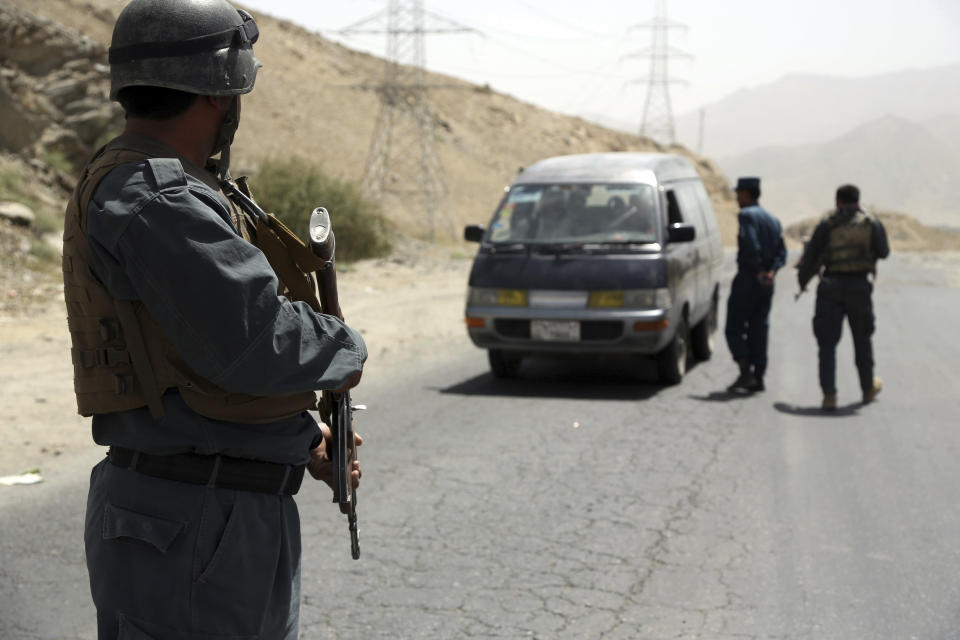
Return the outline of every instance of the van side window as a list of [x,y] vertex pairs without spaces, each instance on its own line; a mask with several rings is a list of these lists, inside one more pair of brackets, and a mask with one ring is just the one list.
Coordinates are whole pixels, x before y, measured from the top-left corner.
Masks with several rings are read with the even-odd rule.
[[711,234],[718,233],[718,227],[715,214],[708,194],[704,186],[701,182],[696,182],[693,186],[694,191],[700,204],[701,210],[705,219],[707,228]]
[[686,221],[694,226],[696,230],[697,237],[704,238],[709,235],[708,226],[706,222],[706,213],[703,209],[700,202],[695,189],[696,182],[686,182],[677,186],[677,192],[678,200]]

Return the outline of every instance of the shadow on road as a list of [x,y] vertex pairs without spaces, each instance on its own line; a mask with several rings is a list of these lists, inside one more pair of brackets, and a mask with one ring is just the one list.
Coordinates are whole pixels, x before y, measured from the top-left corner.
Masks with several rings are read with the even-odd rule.
[[773,406],[778,411],[792,415],[810,417],[825,417],[830,418],[851,416],[857,414],[862,404],[858,402],[852,403],[842,406],[838,406],[836,410],[826,411],[817,406],[799,406],[777,401]]
[[732,392],[724,390],[725,391],[714,391],[705,396],[691,395],[687,396],[693,399],[706,402],[726,402],[734,400],[742,400],[755,397],[756,394],[739,392]]
[[584,356],[576,358],[538,358],[525,360],[517,378],[511,379],[500,379],[487,372],[440,389],[441,393],[481,396],[500,396],[615,400],[645,400],[659,393],[664,387],[658,383],[655,363],[634,359],[592,358]]

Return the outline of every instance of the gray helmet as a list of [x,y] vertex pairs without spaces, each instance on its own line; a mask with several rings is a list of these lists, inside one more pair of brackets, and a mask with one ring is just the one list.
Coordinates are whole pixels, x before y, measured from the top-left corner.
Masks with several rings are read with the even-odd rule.
[[248,12],[236,9],[224,0],[132,0],[120,13],[114,28],[109,55],[111,71],[111,99],[115,99],[121,89],[131,86],[148,86],[163,87],[203,95],[239,95],[252,91],[260,63],[253,55],[252,46],[260,32],[253,18]]

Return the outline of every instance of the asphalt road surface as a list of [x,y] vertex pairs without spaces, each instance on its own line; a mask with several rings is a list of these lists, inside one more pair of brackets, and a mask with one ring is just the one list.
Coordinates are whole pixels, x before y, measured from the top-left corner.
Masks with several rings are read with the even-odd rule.
[[[304,534],[302,637],[308,639],[608,638],[613,639],[946,639],[960,637],[960,553],[958,385],[960,289],[945,286],[942,275],[907,265],[895,257],[884,266],[876,295],[878,372],[887,383],[876,404],[861,407],[848,331],[839,347],[840,409],[830,416],[819,411],[815,343],[811,334],[812,293],[794,302],[793,270],[781,272],[772,319],[768,391],[749,398],[731,398],[721,390],[736,376],[720,333],[714,359],[696,365],[678,387],[657,386],[651,364],[634,361],[546,360],[526,364],[518,381],[502,382],[489,376],[484,355],[466,342],[386,378],[372,374],[354,396],[371,407],[356,420],[368,443],[361,451],[365,472],[358,503],[362,557],[351,561],[346,524],[319,485],[308,485],[299,496]],[[81,527],[88,468],[101,454],[93,449],[66,455],[59,470],[37,487],[0,488],[0,639],[95,639],[94,617],[87,590]]]

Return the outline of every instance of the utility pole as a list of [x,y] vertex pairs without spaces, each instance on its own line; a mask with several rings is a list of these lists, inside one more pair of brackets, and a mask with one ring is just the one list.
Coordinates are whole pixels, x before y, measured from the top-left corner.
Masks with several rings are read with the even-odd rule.
[[649,29],[651,33],[650,45],[640,50],[624,56],[624,58],[642,58],[650,60],[649,75],[633,82],[647,84],[647,91],[640,128],[640,135],[652,138],[662,143],[671,144],[676,142],[674,122],[669,90],[670,84],[686,84],[683,80],[671,77],[669,73],[669,60],[681,58],[693,58],[688,54],[668,44],[670,30],[685,30],[686,26],[668,19],[666,0],[655,0],[655,17],[650,21],[636,25],[631,29]]
[[697,151],[698,155],[703,155],[704,135],[705,115],[705,108],[701,107],[699,111],[699,119],[698,136]]
[[364,169],[363,189],[386,206],[400,206],[423,213],[429,239],[433,242],[437,236],[438,218],[443,218],[448,228],[451,224],[447,203],[447,188],[442,164],[437,149],[437,119],[429,104],[428,90],[439,86],[426,84],[424,34],[459,33],[474,31],[424,10],[422,0],[388,0],[388,8],[339,31],[343,35],[370,34],[387,34],[387,59],[382,83],[368,87],[376,91],[380,99],[379,110]]

